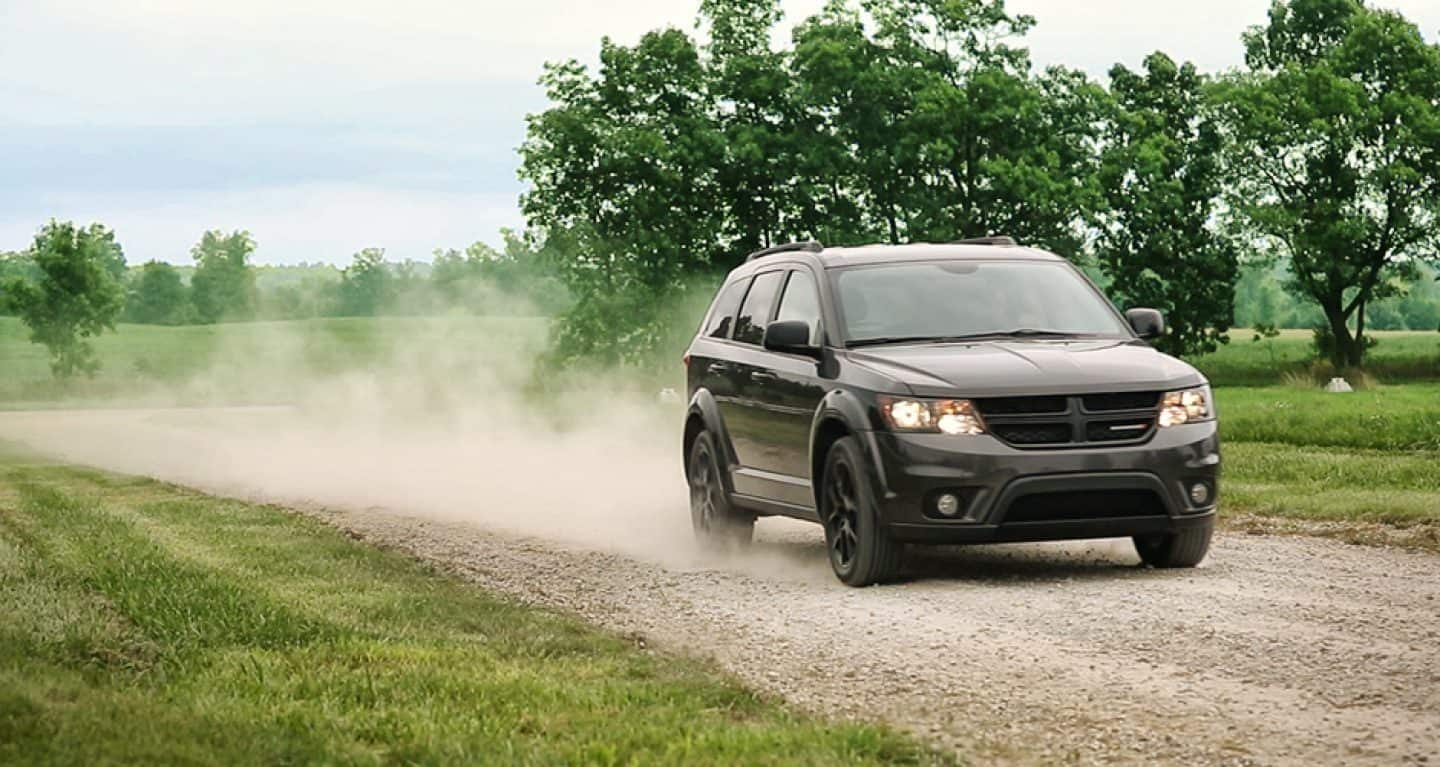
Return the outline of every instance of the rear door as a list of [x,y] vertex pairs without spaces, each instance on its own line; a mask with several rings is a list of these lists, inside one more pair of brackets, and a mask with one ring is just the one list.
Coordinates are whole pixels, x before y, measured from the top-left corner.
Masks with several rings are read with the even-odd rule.
[[751,282],[751,278],[745,277],[724,286],[718,294],[694,344],[692,344],[688,370],[689,396],[693,397],[697,389],[706,388],[719,400],[732,399],[738,395],[731,372],[729,361],[731,348],[730,341],[741,302]]

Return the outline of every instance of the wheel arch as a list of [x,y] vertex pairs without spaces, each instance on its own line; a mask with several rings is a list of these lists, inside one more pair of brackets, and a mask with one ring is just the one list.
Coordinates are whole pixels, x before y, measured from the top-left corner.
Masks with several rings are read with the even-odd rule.
[[820,498],[825,462],[830,449],[837,440],[847,437],[854,437],[866,459],[868,474],[876,491],[883,495],[888,495],[878,448],[864,404],[855,396],[843,390],[834,390],[822,399],[813,422],[810,438],[811,486],[817,512],[820,508]]
[[718,405],[712,393],[702,388],[695,392],[687,409],[687,414],[683,433],[681,462],[682,472],[688,472],[690,453],[696,439],[702,431],[710,432],[715,442],[721,469],[722,481],[727,491],[731,491],[729,469],[736,464],[736,454],[720,413]]

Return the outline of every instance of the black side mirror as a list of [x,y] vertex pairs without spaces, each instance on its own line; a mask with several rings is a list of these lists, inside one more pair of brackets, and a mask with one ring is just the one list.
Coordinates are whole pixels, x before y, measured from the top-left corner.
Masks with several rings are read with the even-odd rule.
[[1125,313],[1127,320],[1134,331],[1140,338],[1149,340],[1160,337],[1165,332],[1165,325],[1163,315],[1159,310],[1147,308],[1132,308]]
[[763,345],[766,350],[784,353],[797,354],[819,358],[819,347],[812,343],[810,323],[802,321],[782,321],[770,323],[766,328],[763,338]]

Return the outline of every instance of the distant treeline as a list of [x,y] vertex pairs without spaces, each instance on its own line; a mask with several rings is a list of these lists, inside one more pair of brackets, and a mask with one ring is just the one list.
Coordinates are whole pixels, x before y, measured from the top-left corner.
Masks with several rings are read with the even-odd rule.
[[[333,317],[462,313],[480,315],[557,314],[569,306],[566,288],[546,272],[540,249],[533,249],[517,234],[505,231],[503,250],[478,242],[462,250],[436,250],[432,261],[386,261],[384,249],[362,249],[345,268],[319,263],[278,266],[252,264],[256,243],[247,231],[205,233],[190,253],[195,265],[178,265],[157,261],[128,266],[118,242],[114,242],[109,268],[123,289],[123,304],[118,321],[140,324],[181,325],[254,320],[286,320]],[[33,283],[41,278],[32,252],[0,253],[0,286],[10,277]],[[0,300],[0,314],[15,314],[17,309]]]

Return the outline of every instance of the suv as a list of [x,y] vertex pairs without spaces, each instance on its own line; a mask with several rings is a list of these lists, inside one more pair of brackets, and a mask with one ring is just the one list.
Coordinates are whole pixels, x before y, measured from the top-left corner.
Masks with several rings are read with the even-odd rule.
[[996,237],[950,244],[827,248],[812,241],[758,251],[727,276],[685,357],[689,400],[683,443],[693,526],[702,542],[727,546],[749,543],[759,516],[785,516],[822,523],[831,567],[842,582],[856,587],[894,578],[906,544],[951,544],[1132,537],[1142,562],[1157,567],[1194,567],[1208,552],[1216,514],[1220,453],[1212,394],[1205,378],[1188,364],[1154,350],[1144,341],[1163,333],[1163,318],[1153,309],[1131,309],[1122,316],[1086,276],[1059,256]]

